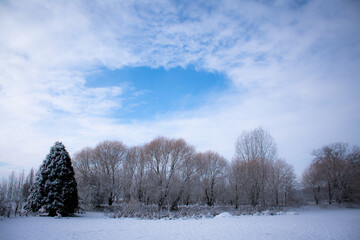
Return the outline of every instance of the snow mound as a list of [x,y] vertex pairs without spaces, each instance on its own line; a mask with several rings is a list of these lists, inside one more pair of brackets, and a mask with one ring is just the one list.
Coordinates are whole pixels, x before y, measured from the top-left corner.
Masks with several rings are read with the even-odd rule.
[[285,213],[287,215],[300,215],[300,213],[295,211],[290,211]]
[[218,215],[213,218],[215,219],[220,219],[232,217],[232,215],[228,212],[224,212],[222,213],[221,213]]

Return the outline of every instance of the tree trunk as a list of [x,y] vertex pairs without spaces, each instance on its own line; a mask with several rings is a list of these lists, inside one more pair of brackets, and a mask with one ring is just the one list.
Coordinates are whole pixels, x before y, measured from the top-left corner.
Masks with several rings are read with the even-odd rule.
[[112,206],[112,205],[114,201],[114,196],[112,192],[111,192],[109,197],[108,200],[108,205],[111,206]]
[[329,204],[332,204],[332,199],[333,195],[332,190],[330,184],[328,184],[328,190],[329,200]]
[[54,217],[55,215],[56,217],[56,210],[55,209],[51,209],[48,214],[48,216]]
[[236,183],[235,186],[235,209],[238,209],[238,187]]
[[175,200],[172,202],[171,207],[171,211],[177,211],[178,209],[178,204],[184,191],[184,188],[181,188],[181,189]]

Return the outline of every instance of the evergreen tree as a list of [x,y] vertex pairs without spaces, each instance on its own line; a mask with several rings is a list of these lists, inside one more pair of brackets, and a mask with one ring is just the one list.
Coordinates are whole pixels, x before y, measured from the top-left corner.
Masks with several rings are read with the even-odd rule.
[[36,175],[35,183],[33,184],[26,208],[27,210],[35,212],[42,208],[49,213],[49,216],[54,216],[58,213],[65,215],[73,213],[78,205],[78,199],[77,184],[74,176],[74,172],[69,154],[66,150],[64,145],[60,142],[56,142],[52,148],[51,146],[50,152],[47,156]]

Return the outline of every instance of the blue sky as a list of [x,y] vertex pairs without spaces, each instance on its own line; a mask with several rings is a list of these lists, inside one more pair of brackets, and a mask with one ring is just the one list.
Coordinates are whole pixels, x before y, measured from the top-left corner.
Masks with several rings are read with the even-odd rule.
[[312,160],[311,151],[334,142],[347,142],[352,145],[360,145],[360,97],[358,93],[360,88],[360,2],[349,0],[317,0],[307,1],[291,0],[253,1],[249,0],[191,1],[117,1],[109,0],[81,1],[9,0],[0,2],[0,168],[0,176],[5,176],[14,170],[19,171],[38,167],[55,141],[62,141],[72,155],[86,146],[94,146],[102,140],[119,140],[131,146],[145,143],[160,135],[173,138],[182,137],[199,151],[214,150],[232,161],[235,141],[242,131],[262,127],[271,133],[277,143],[279,156],[293,165],[298,176]]
[[187,66],[186,68],[176,67],[168,69],[161,67],[155,69],[148,67],[126,67],[119,69],[100,68],[99,70],[90,73],[86,78],[86,87],[92,88],[116,86],[121,87],[125,90],[121,95],[118,100],[121,104],[121,108],[114,111],[112,117],[118,119],[121,123],[128,122],[146,120],[151,120],[175,111],[194,110],[206,104],[210,104],[215,99],[227,91],[231,91],[231,81],[223,74],[215,72],[208,72],[201,70],[197,70],[192,66]]

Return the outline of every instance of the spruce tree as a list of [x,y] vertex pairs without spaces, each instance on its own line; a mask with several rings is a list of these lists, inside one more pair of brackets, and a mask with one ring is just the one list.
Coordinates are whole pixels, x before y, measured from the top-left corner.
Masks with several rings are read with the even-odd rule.
[[33,184],[26,208],[27,210],[35,212],[42,208],[49,213],[49,216],[54,216],[57,214],[66,215],[74,213],[74,212],[78,205],[78,199],[77,184],[74,176],[74,172],[69,154],[66,150],[64,145],[60,142],[56,142],[53,147],[51,147],[50,152],[47,156],[36,175],[35,183]]

